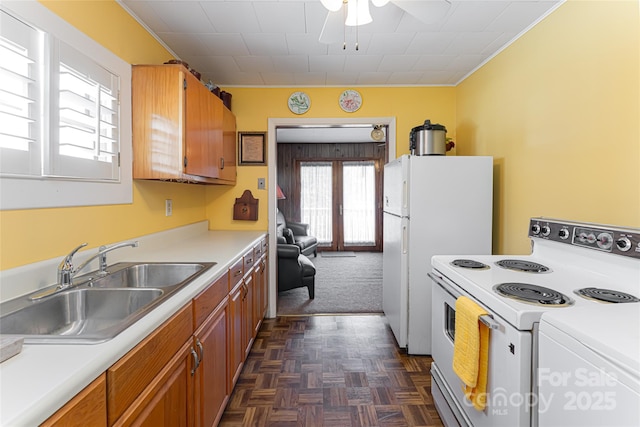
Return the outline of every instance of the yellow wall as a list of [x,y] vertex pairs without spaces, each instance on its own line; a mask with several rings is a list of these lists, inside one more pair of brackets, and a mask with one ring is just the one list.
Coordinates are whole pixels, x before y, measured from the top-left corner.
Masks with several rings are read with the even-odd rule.
[[[361,118],[396,117],[396,150],[398,156],[409,152],[408,136],[411,128],[422,124],[426,118],[446,126],[450,137],[455,137],[455,87],[361,87],[357,88],[363,99],[362,107],[354,113],[346,113],[339,107],[338,100],[340,95],[346,88],[337,87],[279,88],[225,88],[233,95],[232,108],[237,118],[237,131],[267,131],[269,118]],[[207,187],[207,216],[213,229],[267,229],[268,206],[267,191],[257,189],[257,179],[268,175],[266,166],[239,166],[238,181],[235,188]],[[233,221],[232,215],[235,198],[239,198],[245,189],[249,189],[255,198],[259,199],[259,218],[257,222]],[[309,95],[312,107],[303,115],[295,115],[288,108],[287,99],[294,91],[303,91]],[[267,144],[275,144],[274,140]]]
[[[336,103],[342,88],[226,88],[231,92],[239,131],[266,131],[268,118],[299,117],[331,118],[393,116],[397,118],[397,155],[408,153],[408,131],[425,119],[444,124],[456,142],[458,155],[491,155],[495,157],[495,253],[522,253],[529,250],[526,228],[529,216],[542,215],[581,220],[640,226],[639,59],[638,4],[637,0],[588,2],[570,1],[457,87],[391,88],[357,88],[363,94],[363,107],[354,114],[344,113]],[[213,187],[157,182],[134,182],[133,205],[29,210],[0,212],[0,270],[59,256],[85,240],[91,247],[209,219],[213,229],[267,229],[267,191],[257,189],[257,177],[267,177],[267,167],[239,166],[237,187]],[[114,1],[57,1],[42,1],[47,7],[130,63],[161,63],[172,57]],[[247,188],[260,200],[260,214],[258,222],[232,221],[233,202]],[[286,100],[294,90],[303,90],[311,96],[311,110],[302,117],[289,112]],[[174,200],[174,216],[164,217],[164,199]]]
[[[63,255],[82,242],[89,242],[89,248],[204,220],[206,216],[204,187],[194,185],[154,182],[134,181],[133,204],[108,206],[8,211],[0,211],[0,270],[6,269]],[[47,7],[128,62],[133,63],[161,63],[173,57],[114,1],[58,1],[42,1]],[[164,201],[167,197],[174,200],[174,216],[164,217]]]
[[640,136],[639,1],[569,1],[457,87],[457,149],[459,155],[491,155],[495,157],[495,192],[496,198],[494,248],[495,253],[526,253],[529,249],[529,241],[526,236],[529,217],[540,215],[552,217],[640,227]]

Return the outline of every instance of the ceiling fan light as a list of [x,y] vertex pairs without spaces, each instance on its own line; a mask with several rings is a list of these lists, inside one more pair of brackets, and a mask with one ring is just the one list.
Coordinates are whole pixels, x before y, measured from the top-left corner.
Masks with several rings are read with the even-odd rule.
[[358,26],[367,24],[373,21],[369,11],[369,0],[349,0],[347,4],[347,17],[344,25],[351,26]]
[[385,6],[389,1],[390,0],[371,0],[374,6],[379,7]]
[[332,12],[338,11],[342,7],[343,1],[344,0],[320,0],[323,6],[327,9]]

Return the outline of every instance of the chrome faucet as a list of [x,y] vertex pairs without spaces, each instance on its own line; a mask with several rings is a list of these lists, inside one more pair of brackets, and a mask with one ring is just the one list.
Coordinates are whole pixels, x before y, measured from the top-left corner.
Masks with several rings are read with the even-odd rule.
[[99,268],[98,275],[103,276],[107,274],[107,261],[106,254],[111,251],[124,247],[138,247],[138,241],[134,241],[132,242],[125,242],[108,247],[103,245],[99,247],[98,252],[82,263],[76,268],[73,267],[72,258],[78,250],[87,245],[87,243],[83,243],[73,250],[63,259],[58,267],[58,283],[56,289],[64,289],[71,286],[73,277],[91,263],[94,259],[99,258]]
[[72,276],[74,273],[74,269],[72,261],[73,257],[76,253],[79,250],[88,244],[85,242],[72,250],[69,254],[64,257],[58,266],[57,271],[57,285],[56,289],[63,289],[71,286],[72,280]]

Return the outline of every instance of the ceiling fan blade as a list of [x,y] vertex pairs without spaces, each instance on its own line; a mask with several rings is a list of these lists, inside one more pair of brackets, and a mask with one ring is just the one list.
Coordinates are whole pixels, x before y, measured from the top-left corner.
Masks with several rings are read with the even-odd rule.
[[433,24],[444,17],[451,7],[451,2],[448,0],[431,0],[427,1],[421,0],[422,1],[410,0],[391,0],[391,2],[403,10],[426,24]]
[[343,40],[344,36],[344,15],[342,9],[337,11],[328,13],[319,37],[319,42],[326,44],[332,44]]

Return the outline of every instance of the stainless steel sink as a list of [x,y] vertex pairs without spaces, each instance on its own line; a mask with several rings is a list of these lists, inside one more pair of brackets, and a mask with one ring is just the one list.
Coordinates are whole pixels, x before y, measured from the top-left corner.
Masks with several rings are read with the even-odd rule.
[[0,323],[0,334],[25,335],[25,341],[34,340],[42,341],[46,340],[57,341],[61,338],[65,338],[69,341],[80,342],[90,341],[95,342],[105,341],[128,327],[144,313],[144,309],[163,295],[163,291],[159,289],[74,289],[53,295],[32,305],[2,317]]
[[106,287],[111,288],[116,287],[123,288],[164,288],[174,286],[185,281],[203,269],[205,265],[201,263],[145,263],[132,265],[124,264],[117,264],[107,270],[113,271],[106,276],[93,281],[93,287]]
[[[109,340],[130,326],[216,263],[120,263],[107,268],[107,276],[89,274],[82,277],[77,286],[65,290],[55,291],[48,296],[33,300],[29,295],[4,303],[0,305],[0,334],[23,336],[25,343],[52,344],[93,344]],[[43,294],[41,290],[33,294]]]

